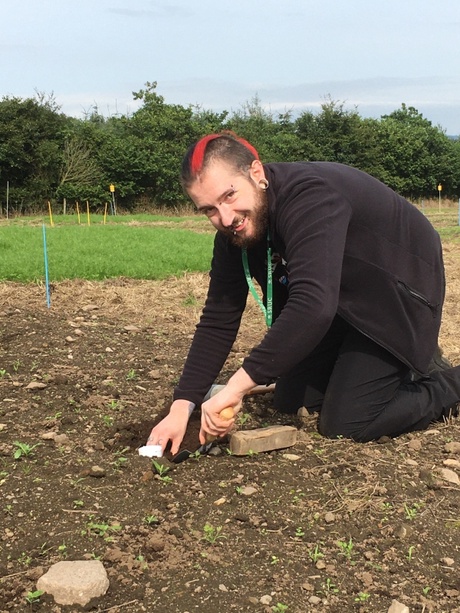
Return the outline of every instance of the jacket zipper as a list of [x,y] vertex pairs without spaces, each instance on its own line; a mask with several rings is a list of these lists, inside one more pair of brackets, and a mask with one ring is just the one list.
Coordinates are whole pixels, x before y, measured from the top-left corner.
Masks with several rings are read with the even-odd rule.
[[397,281],[398,285],[404,289],[408,294],[431,309],[433,313],[433,316],[435,316],[437,310],[437,306],[429,302],[426,297],[412,289],[402,281]]

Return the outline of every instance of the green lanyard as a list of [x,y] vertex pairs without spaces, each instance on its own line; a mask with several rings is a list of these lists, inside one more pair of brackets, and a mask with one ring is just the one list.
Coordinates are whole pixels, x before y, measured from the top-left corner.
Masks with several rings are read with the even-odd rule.
[[273,285],[272,274],[271,259],[272,251],[270,245],[269,235],[267,235],[267,306],[265,307],[256,290],[252,279],[249,267],[247,252],[246,248],[242,248],[242,258],[244,270],[248,286],[250,291],[264,314],[267,327],[270,328],[272,324],[273,312]]

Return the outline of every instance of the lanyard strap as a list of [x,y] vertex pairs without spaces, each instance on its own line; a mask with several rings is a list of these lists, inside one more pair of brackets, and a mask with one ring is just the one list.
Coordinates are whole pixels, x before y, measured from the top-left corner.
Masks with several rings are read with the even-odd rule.
[[267,306],[265,307],[256,290],[250,272],[248,260],[247,249],[245,248],[242,249],[242,258],[244,270],[248,286],[250,291],[264,314],[267,327],[270,328],[272,324],[273,312],[273,285],[271,261],[272,250],[271,249],[269,240],[269,236],[267,236],[267,291],[266,289],[267,297]]

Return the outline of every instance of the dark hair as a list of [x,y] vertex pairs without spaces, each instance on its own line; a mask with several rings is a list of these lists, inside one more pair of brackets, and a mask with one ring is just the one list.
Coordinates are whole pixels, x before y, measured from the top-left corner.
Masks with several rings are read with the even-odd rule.
[[226,132],[221,134],[211,134],[204,137],[190,147],[185,156],[182,163],[181,176],[181,182],[184,188],[190,185],[205,168],[214,160],[222,160],[228,163],[234,168],[242,172],[246,172],[249,168],[254,160],[259,158],[258,152],[250,143],[234,134]]

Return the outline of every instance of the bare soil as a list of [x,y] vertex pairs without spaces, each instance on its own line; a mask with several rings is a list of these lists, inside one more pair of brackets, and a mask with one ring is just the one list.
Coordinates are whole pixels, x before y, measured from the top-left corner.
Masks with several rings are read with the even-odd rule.
[[[101,559],[111,581],[107,595],[87,606],[86,610],[119,612],[212,613],[216,611],[255,612],[386,612],[394,598],[414,611],[460,612],[460,427],[457,419],[435,424],[427,431],[367,444],[326,440],[317,434],[315,418],[300,421],[273,412],[270,395],[246,399],[242,429],[283,422],[299,427],[298,443],[291,449],[244,457],[228,455],[226,441],[218,443],[212,455],[192,458],[178,465],[166,464],[159,475],[149,459],[138,455],[156,416],[170,401],[206,294],[206,274],[158,282],[143,282],[121,279],[102,283],[64,282],[53,285],[51,308],[47,308],[44,286],[0,283],[0,611],[79,611],[79,607],[58,606],[48,594],[32,605],[25,600],[42,574],[57,560]],[[445,244],[448,291],[441,338],[446,358],[460,364],[460,245]],[[239,336],[221,378],[222,383],[263,334],[262,316],[251,302]]]

